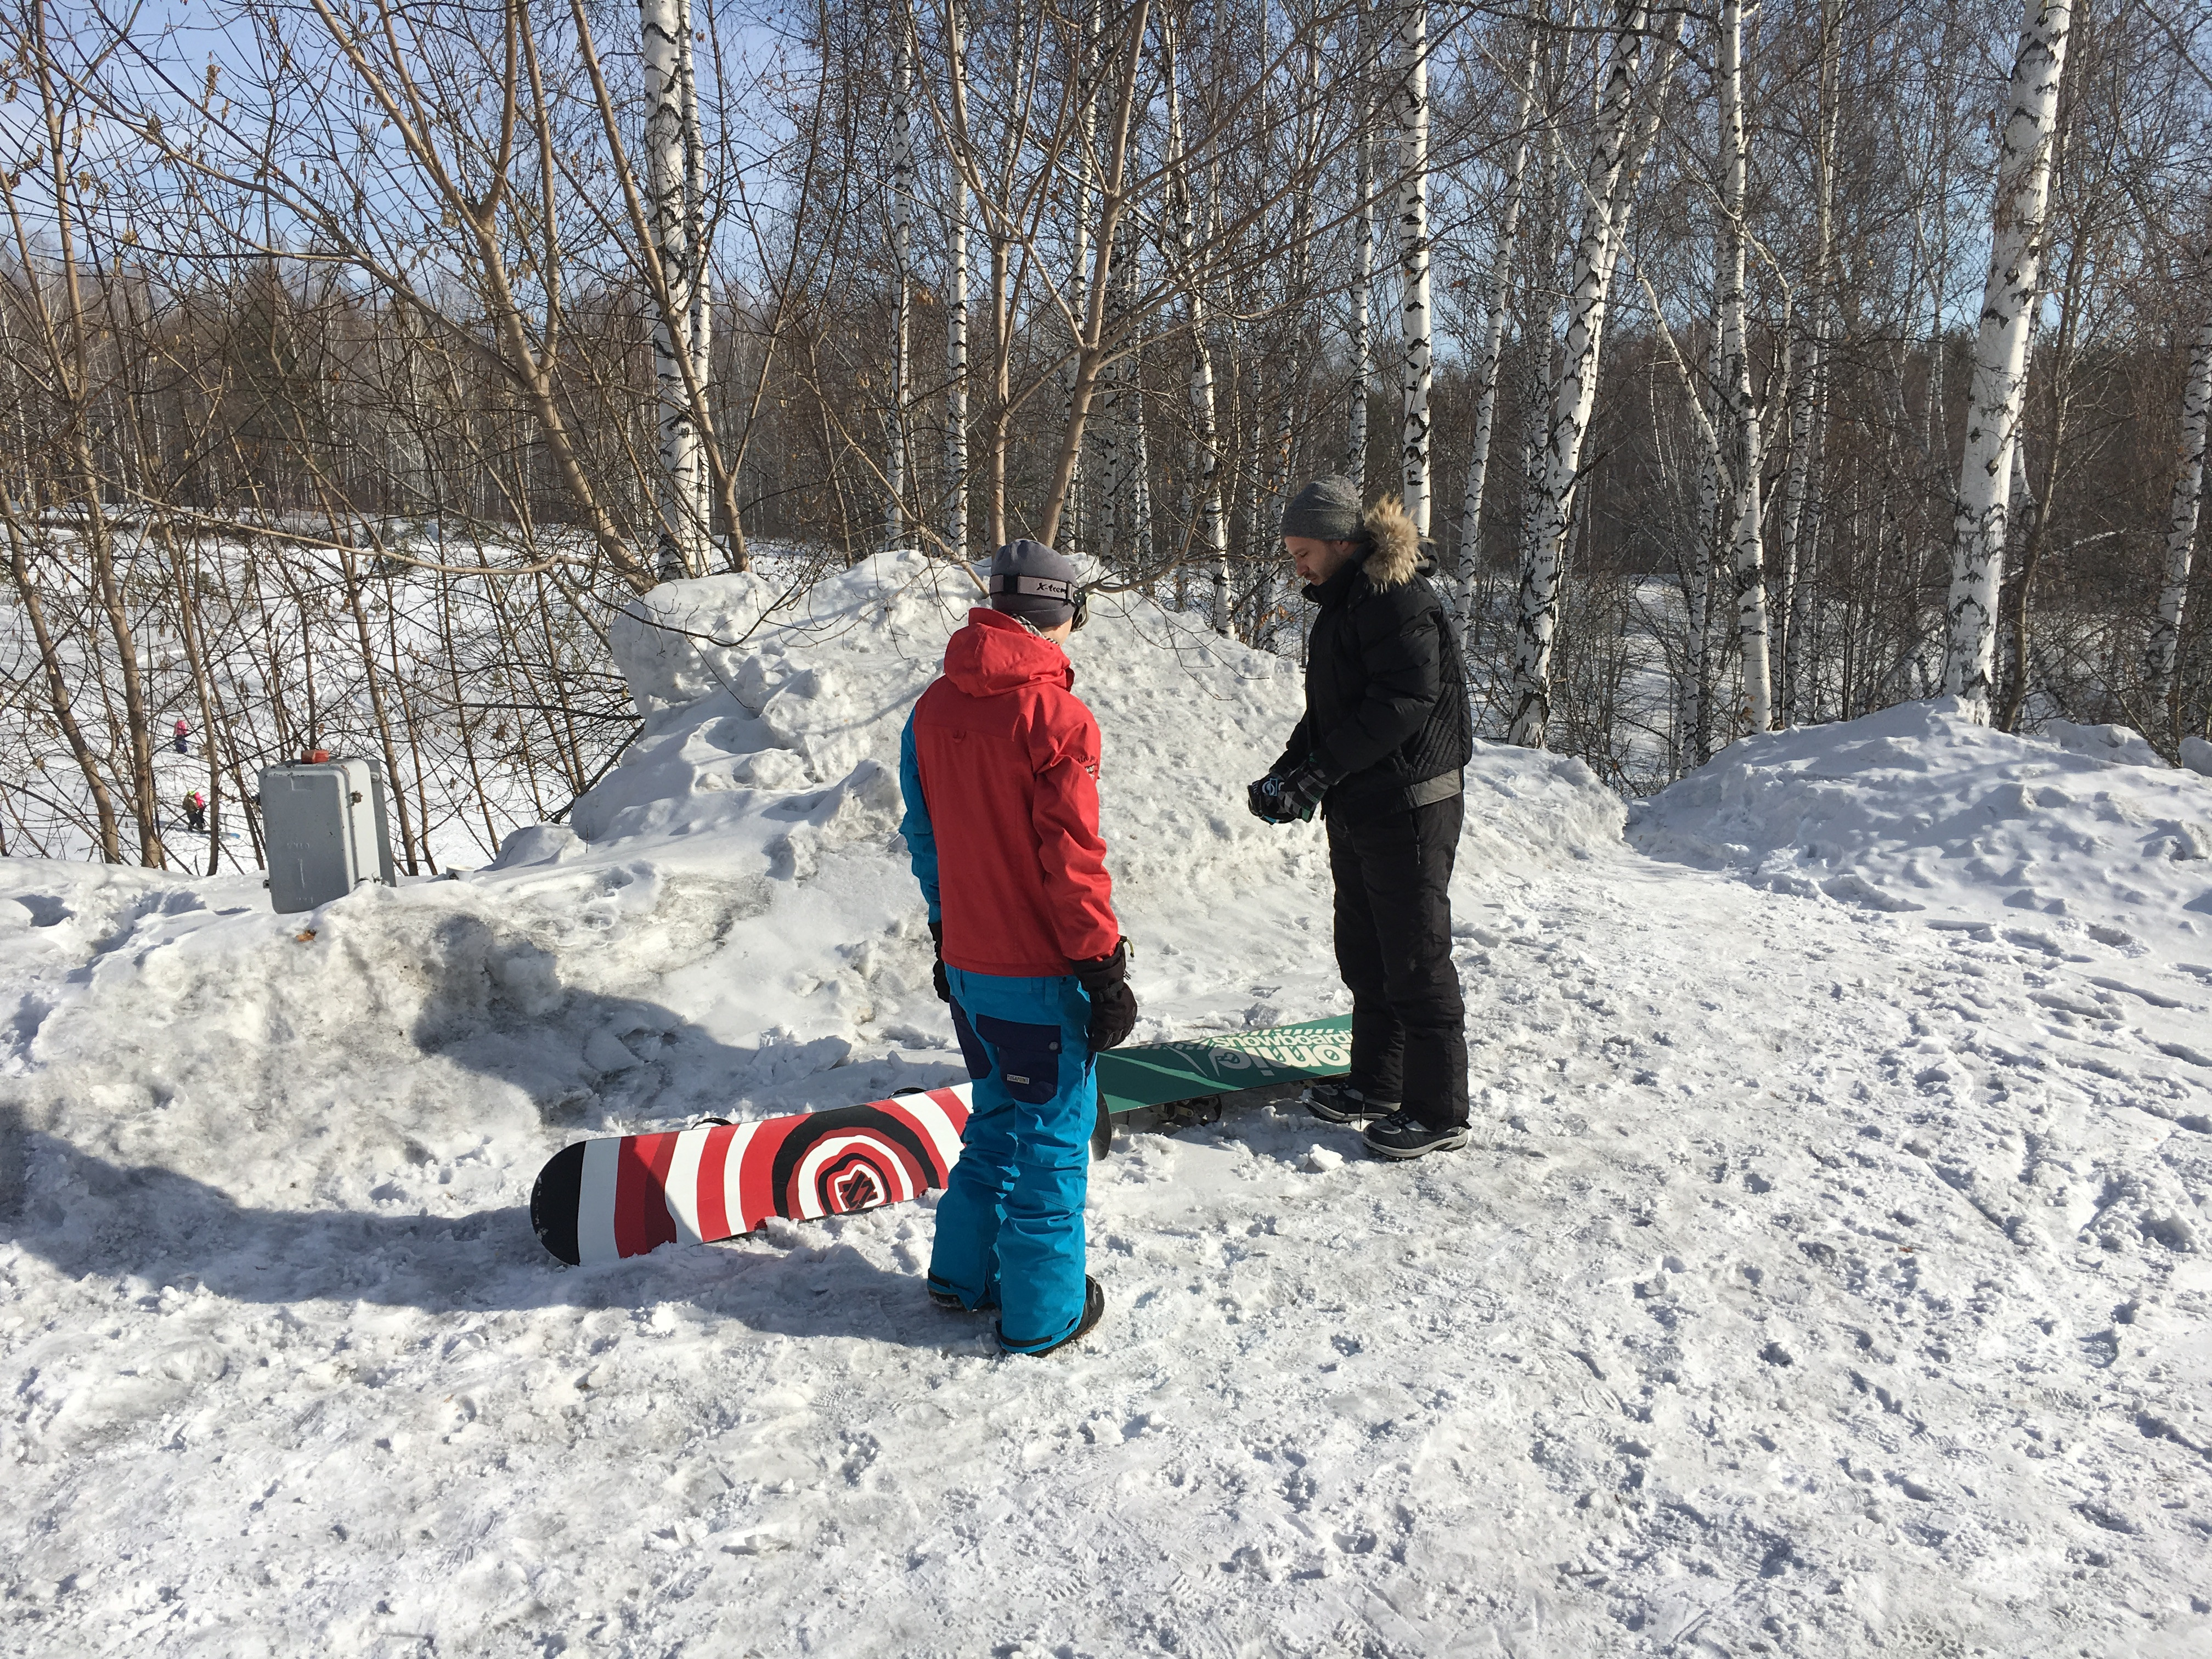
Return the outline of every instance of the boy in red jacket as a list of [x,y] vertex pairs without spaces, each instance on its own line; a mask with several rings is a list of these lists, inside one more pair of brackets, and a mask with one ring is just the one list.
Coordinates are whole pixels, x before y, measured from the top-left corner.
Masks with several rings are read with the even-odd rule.
[[1093,1054],[1125,1041],[1137,1018],[1097,823],[1098,725],[1072,690],[1073,672],[1061,647],[1084,617],[1083,596],[1073,562],[1026,538],[999,549],[991,562],[991,609],[975,609],[948,645],[944,673],[921,697],[902,735],[903,832],[939,950],[938,981],[975,1082],[963,1150],[939,1206],[928,1289],[940,1306],[999,1313],[998,1338],[1006,1352],[1046,1354],[1085,1335],[1103,1315],[1103,1292],[1085,1273],[1084,1202],[1097,1100]]

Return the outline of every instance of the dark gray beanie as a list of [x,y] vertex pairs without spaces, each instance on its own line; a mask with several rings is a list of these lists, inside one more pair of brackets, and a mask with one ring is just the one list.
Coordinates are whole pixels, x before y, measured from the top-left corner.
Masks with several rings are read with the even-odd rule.
[[992,556],[988,585],[992,609],[1022,617],[1041,629],[1052,629],[1070,619],[1075,612],[1079,575],[1074,562],[1033,539],[1021,538],[998,548]]
[[1303,537],[1328,541],[1354,541],[1364,538],[1358,490],[1347,477],[1332,474],[1310,482],[1285,507],[1280,533],[1285,537]]

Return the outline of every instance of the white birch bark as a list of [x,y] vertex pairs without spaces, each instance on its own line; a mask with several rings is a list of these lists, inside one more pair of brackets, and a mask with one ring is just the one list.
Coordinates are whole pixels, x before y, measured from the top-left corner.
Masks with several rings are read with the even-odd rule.
[[[689,340],[693,381],[704,400],[710,381],[713,296],[706,224],[706,149],[696,75],[690,0],[680,5],[681,37],[678,58],[684,139],[686,243],[692,258],[690,277]],[[696,433],[700,447],[699,464],[693,471],[698,570],[706,572],[713,546],[711,532],[715,489],[712,462],[704,447],[711,441],[705,433]],[[741,527],[732,524],[730,533],[742,544]]]
[[1483,345],[1478,365],[1480,384],[1461,520],[1459,613],[1472,616],[1480,553],[1481,510],[1493,433],[1505,327],[1510,298],[1512,266],[1523,208],[1526,176],[1533,143],[1531,121],[1539,61],[1538,37],[1533,27],[1516,117],[1519,137],[1508,173],[1506,199],[1498,231],[1486,306]]
[[1747,278],[1748,237],[1746,216],[1747,141],[1743,112],[1741,50],[1742,0],[1723,0],[1719,23],[1718,60],[1725,236],[1721,301],[1724,384],[1729,407],[1732,493],[1729,541],[1735,600],[1735,624],[1747,712],[1754,732],[1772,729],[1767,602],[1763,565],[1761,477],[1764,459],[1760,409],[1753,395],[1748,338]]
[[1358,495],[1364,500],[1372,355],[1372,290],[1376,227],[1375,143],[1371,92],[1372,46],[1366,34],[1370,26],[1363,3],[1359,24],[1363,35],[1358,113],[1358,211],[1355,223],[1350,349],[1353,370],[1347,410],[1347,443],[1345,471]]
[[[1152,477],[1147,426],[1141,376],[1141,340],[1139,351],[1133,353],[1128,363],[1125,392],[1128,406],[1125,426],[1128,476],[1125,495],[1130,517],[1127,538],[1131,560],[1137,569],[1148,570],[1154,559],[1152,532],[1154,511],[1151,490]],[[1133,241],[1129,266],[1133,286],[1139,261],[1141,241]]]
[[[1712,696],[1709,608],[1722,491],[1721,458],[1717,444],[1711,439],[1711,422],[1701,421],[1700,460],[1693,550],[1686,575],[1687,626],[1685,676],[1681,699],[1692,766],[1703,766],[1712,756],[1711,699]],[[1717,398],[1722,382],[1721,331],[1717,325],[1709,330],[1704,386],[1693,388],[1693,395],[1705,396],[1709,388]]]
[[2012,459],[2025,395],[2027,349],[2040,282],[2053,137],[2071,13],[2070,0],[2028,0],[2003,112],[1992,228],[1992,247],[1968,397],[1966,439],[1955,508],[1943,689],[1965,701],[1973,720],[1986,722],[1992,685]]
[[[1296,176],[1291,187],[1290,290],[1294,306],[1310,308],[1313,300],[1315,210],[1312,181],[1320,139],[1320,52],[1317,37],[1310,33],[1300,52],[1296,131]],[[1312,374],[1310,358],[1304,358],[1278,398],[1278,418],[1268,457],[1264,519],[1255,513],[1251,540],[1258,569],[1254,614],[1263,620],[1272,608],[1276,563],[1273,552],[1281,516],[1291,487],[1291,472],[1297,434],[1304,427]],[[1253,642],[1264,647],[1265,641],[1255,633]],[[1309,17],[1303,27],[1313,28]]]
[[1400,257],[1402,427],[1401,479],[1403,504],[1420,538],[1431,532],[1430,403],[1432,373],[1432,298],[1427,212],[1429,109],[1427,89],[1427,7],[1425,0],[1401,0],[1398,29],[1401,70],[1398,91],[1401,179],[1399,189],[1398,241]]
[[[1091,263],[1091,213],[1098,186],[1097,109],[1103,0],[1091,0],[1085,11],[1082,27],[1082,94],[1079,123],[1078,174],[1068,301],[1069,311],[1079,318],[1084,313],[1088,268]],[[1089,547],[1094,530],[1084,509],[1085,477],[1079,447],[1061,510],[1067,530],[1064,538],[1078,548]],[[1075,370],[1072,370],[1067,419],[1073,420]]]
[[1192,416],[1191,496],[1197,546],[1208,568],[1211,589],[1208,621],[1217,634],[1230,633],[1227,526],[1223,501],[1214,379],[1203,276],[1195,259],[1194,206],[1185,146],[1174,33],[1163,23],[1163,45],[1170,159],[1168,167],[1174,282],[1183,294],[1193,357],[1188,386]]
[[1779,710],[1784,725],[1796,725],[1805,660],[1805,629],[1809,618],[1806,580],[1799,551],[1816,453],[1821,447],[1826,410],[1826,348],[1830,328],[1829,271],[1833,244],[1833,178],[1838,114],[1836,93],[1840,44],[1840,0],[1821,0],[1818,124],[1814,154],[1816,212],[1814,264],[1807,304],[1812,318],[1794,382],[1790,416],[1790,453],[1780,521],[1779,564],[1784,616],[1783,672]]
[[660,471],[656,491],[657,572],[664,580],[704,574],[708,567],[707,471],[702,441],[685,381],[686,360],[698,366],[690,337],[700,319],[698,222],[693,209],[702,149],[689,131],[697,119],[696,86],[690,82],[690,0],[640,0],[646,118],[647,221],[666,290],[667,305],[654,304],[651,343],[656,387],[656,431]]
[[2208,406],[2212,404],[2212,319],[2207,319],[2194,343],[2182,407],[2178,465],[2170,497],[2165,548],[2165,568],[2159,608],[2146,657],[2147,678],[2154,702],[2166,707],[2172,725],[2176,663],[2199,514],[2206,441]]
[[915,168],[912,111],[914,66],[903,40],[897,48],[890,111],[889,162],[890,247],[896,295],[895,338],[885,418],[887,453],[884,476],[887,499],[883,545],[892,550],[902,545],[906,527],[905,505],[908,445],[906,404],[911,369],[912,290],[910,270]]
[[1517,556],[1523,575],[1537,562],[1546,466],[1546,440],[1553,374],[1562,337],[1559,298],[1568,279],[1560,249],[1569,188],[1564,141],[1557,122],[1547,118],[1540,178],[1540,222],[1528,259],[1528,280],[1524,289],[1519,328],[1524,383],[1521,441],[1522,513]]
[[[950,558],[967,562],[969,504],[969,229],[966,179],[957,165],[947,165],[950,186],[946,289],[947,368],[945,464],[948,483],[947,519],[945,532]],[[959,0],[948,0],[946,19],[949,72],[956,80],[964,76],[964,48]]]
[[1542,747],[1549,715],[1551,648],[1556,631],[1559,573],[1573,517],[1583,447],[1595,401],[1606,307],[1626,216],[1624,204],[1641,172],[1641,155],[1630,155],[1642,134],[1635,119],[1639,89],[1652,100],[1662,96],[1680,42],[1675,35],[1661,40],[1650,75],[1644,75],[1646,31],[1651,9],[1641,0],[1616,0],[1610,66],[1600,104],[1597,139],[1587,175],[1587,198],[1571,277],[1567,336],[1551,390],[1534,526],[1520,584],[1515,671],[1516,705],[1510,740],[1522,746]]

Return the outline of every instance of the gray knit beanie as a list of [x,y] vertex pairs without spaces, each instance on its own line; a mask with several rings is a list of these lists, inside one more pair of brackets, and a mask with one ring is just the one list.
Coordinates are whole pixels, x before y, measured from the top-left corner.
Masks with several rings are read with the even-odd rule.
[[1033,539],[1021,538],[998,548],[992,556],[988,585],[992,609],[1023,617],[1039,629],[1048,629],[1069,620],[1075,613],[1080,576],[1074,562]]
[[1358,490],[1347,477],[1332,474],[1310,482],[1285,507],[1280,533],[1285,537],[1303,537],[1328,541],[1353,541],[1365,538]]

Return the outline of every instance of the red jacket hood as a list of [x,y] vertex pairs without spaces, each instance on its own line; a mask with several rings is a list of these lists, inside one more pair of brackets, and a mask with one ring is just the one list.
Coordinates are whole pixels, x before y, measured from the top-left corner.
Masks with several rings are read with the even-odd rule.
[[1035,634],[1015,617],[985,608],[971,609],[967,623],[951,636],[945,658],[945,675],[965,695],[980,697],[1006,692],[1030,684],[1052,684],[1072,689],[1073,667],[1060,646]]

